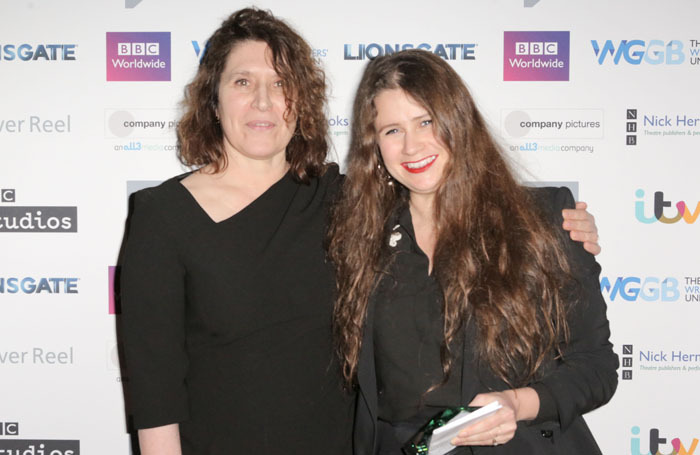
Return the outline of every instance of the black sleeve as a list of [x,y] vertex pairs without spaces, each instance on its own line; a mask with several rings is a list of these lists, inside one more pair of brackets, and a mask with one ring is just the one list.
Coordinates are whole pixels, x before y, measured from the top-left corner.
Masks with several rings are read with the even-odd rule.
[[[570,332],[570,341],[564,346],[563,357],[545,377],[533,385],[540,397],[540,412],[534,423],[549,420],[559,420],[562,430],[566,429],[577,417],[608,402],[612,396],[617,386],[618,357],[613,351],[609,338],[610,334],[609,323],[606,316],[606,304],[600,291],[599,276],[601,268],[592,255],[584,250],[582,244],[562,235],[575,283],[571,287],[572,291],[566,296],[572,303],[569,309],[568,320]],[[567,188],[554,189],[540,190],[535,193],[545,197],[544,203],[555,211],[552,215],[555,222],[561,230],[562,217],[561,209],[574,207],[574,198]]]
[[122,312],[120,324],[126,367],[128,395],[135,428],[149,428],[179,422],[188,419],[188,401],[185,382],[188,361],[185,349],[185,272],[177,252],[171,229],[160,214],[162,209],[151,188],[136,193],[122,260],[121,273],[121,296]]

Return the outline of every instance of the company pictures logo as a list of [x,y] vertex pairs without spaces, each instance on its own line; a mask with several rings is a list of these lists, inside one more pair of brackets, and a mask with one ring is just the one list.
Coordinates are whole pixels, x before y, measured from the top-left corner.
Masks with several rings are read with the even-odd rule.
[[171,57],[170,32],[107,32],[106,42],[107,60],[107,81],[171,81]]
[[[73,206],[11,206],[0,204],[0,233],[39,232],[77,232],[77,207]],[[0,203],[14,203],[16,198],[16,189],[0,189]]]
[[472,43],[466,44],[436,44],[432,45],[427,43],[411,44],[412,43],[396,44],[388,44],[371,43],[367,44],[344,44],[344,60],[358,60],[373,59],[377,57],[408,49],[422,49],[430,51],[447,60],[475,60],[475,50],[476,44]]
[[[693,455],[700,441],[694,437],[689,444],[688,441],[684,444],[679,437],[662,437],[659,428],[651,428],[649,431],[648,445],[649,449],[648,452],[643,452],[641,448],[642,444],[640,436],[641,430],[639,426],[634,426],[630,429],[632,434],[630,448],[630,455],[657,455],[661,454],[678,455]],[[672,449],[667,448],[669,444]]]
[[570,40],[570,33],[566,31],[505,31],[504,36],[504,81],[569,81]]
[[[638,221],[645,224],[650,224],[658,221],[665,224],[673,224],[682,220],[688,224],[694,224],[700,214],[700,200],[696,205],[693,212],[689,205],[684,201],[679,201],[674,204],[670,201],[664,199],[664,193],[661,191],[655,191],[653,201],[653,216],[647,216],[645,209],[645,191],[641,189],[637,189],[635,195],[638,199],[635,203],[635,216]],[[664,210],[673,206],[675,207],[675,214],[671,208],[671,214]]]
[[24,43],[22,44],[10,44],[0,45],[0,61],[12,61],[16,60],[25,61],[76,61],[75,50],[76,44],[39,44],[35,45]]
[[[607,40],[601,44],[598,40],[591,40],[591,44],[599,65],[603,65],[607,61],[617,65],[621,62],[636,65],[646,64],[655,65],[679,65],[685,62],[686,58],[683,41],[675,40],[666,41],[658,40],[651,40],[647,41],[636,39],[632,40],[622,40],[618,42]],[[700,49],[695,48],[691,50],[696,57]]]
[[17,439],[13,438],[20,435],[20,427],[19,422],[0,422],[0,436],[13,437],[9,439],[0,439],[0,453],[8,454],[37,455],[80,455],[80,440],[36,439]]

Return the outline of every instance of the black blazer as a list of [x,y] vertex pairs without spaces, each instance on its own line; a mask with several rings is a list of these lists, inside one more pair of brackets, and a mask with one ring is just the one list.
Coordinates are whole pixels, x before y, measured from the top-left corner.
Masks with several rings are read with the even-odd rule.
[[[519,422],[514,438],[505,445],[472,447],[474,453],[525,455],[532,454],[593,455],[601,452],[583,418],[583,414],[604,404],[612,397],[617,385],[618,359],[609,340],[610,334],[605,302],[600,291],[599,279],[600,267],[591,255],[584,250],[581,243],[563,239],[571,263],[573,275],[580,283],[577,298],[578,302],[569,314],[570,340],[564,353],[564,361],[552,361],[543,367],[543,378],[533,385],[543,401],[548,400],[556,406],[556,418],[541,416],[530,422]],[[354,455],[373,455],[377,449],[377,429],[378,395],[374,362],[373,337],[374,301],[370,301],[358,367],[358,395],[354,429]],[[462,405],[468,404],[477,393],[504,390],[510,388],[485,368],[477,369],[473,352],[465,342],[462,388]],[[533,188],[530,193],[542,214],[560,229],[562,221],[561,209],[574,207],[573,197],[567,188]],[[475,327],[469,324],[465,329],[466,340],[475,339]]]

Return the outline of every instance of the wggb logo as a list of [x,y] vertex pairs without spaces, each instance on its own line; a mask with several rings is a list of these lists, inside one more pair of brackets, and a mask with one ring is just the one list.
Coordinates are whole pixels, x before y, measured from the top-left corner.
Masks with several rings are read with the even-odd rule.
[[591,40],[592,47],[600,66],[610,57],[615,65],[618,65],[623,58],[625,62],[634,65],[639,65],[643,63],[654,65],[666,64],[667,65],[679,65],[685,62],[686,57],[683,43],[678,40],[671,40],[667,42],[660,40],[650,40],[647,42],[643,40],[622,40],[616,44],[611,40],[606,40],[601,47],[597,40]]
[[679,282],[676,278],[670,277],[663,278],[653,277],[615,277],[613,283],[609,277],[605,276],[601,278],[600,284],[601,292],[608,295],[610,301],[614,302],[619,296],[623,301],[634,302],[640,299],[647,302],[673,302],[678,301],[680,297]]

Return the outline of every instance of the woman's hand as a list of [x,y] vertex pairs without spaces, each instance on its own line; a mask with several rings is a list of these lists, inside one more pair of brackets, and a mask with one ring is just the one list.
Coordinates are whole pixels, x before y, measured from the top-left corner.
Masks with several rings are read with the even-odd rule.
[[475,445],[484,446],[504,444],[512,439],[517,428],[517,421],[535,419],[539,410],[539,397],[534,389],[528,387],[519,389],[478,394],[469,404],[469,406],[484,406],[494,401],[498,401],[502,406],[498,411],[490,416],[463,429],[459,433],[451,442],[455,445]]
[[588,205],[584,202],[576,202],[576,209],[564,209],[562,212],[564,220],[563,224],[563,228],[568,231],[572,240],[583,242],[584,249],[595,256],[601,252],[601,248],[598,242],[598,235],[594,217],[586,210]]

